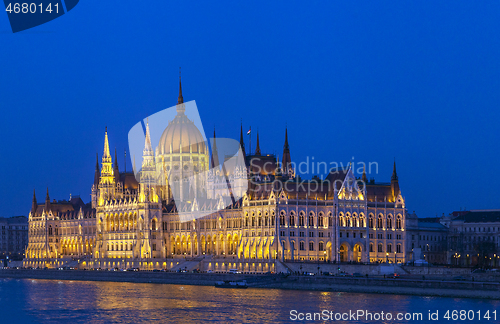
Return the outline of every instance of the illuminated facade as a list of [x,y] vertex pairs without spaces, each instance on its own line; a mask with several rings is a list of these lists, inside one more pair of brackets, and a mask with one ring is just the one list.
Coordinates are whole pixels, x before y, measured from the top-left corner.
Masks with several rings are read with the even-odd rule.
[[[221,168],[217,157],[215,140],[211,155],[200,132],[184,113],[184,105],[181,87],[177,107],[177,115],[164,130],[157,147],[153,149],[147,124],[141,171],[136,178],[133,173],[119,172],[116,155],[113,162],[110,154],[107,129],[104,138],[104,150],[100,166],[97,160],[91,203],[85,204],[76,196],[68,201],[51,202],[47,191],[46,204],[37,204],[35,195],[29,217],[29,243],[26,253],[25,266],[48,267],[76,264],[80,267],[95,268],[155,268],[184,269],[199,268],[220,271],[235,268],[245,271],[277,271],[277,262],[290,260],[317,262],[406,262],[405,202],[400,192],[395,163],[391,183],[378,183],[367,179],[364,170],[361,178],[356,177],[351,166],[341,169],[332,169],[324,180],[317,178],[303,182],[295,173],[286,131],[282,160],[271,154],[262,154],[258,136],[256,151],[246,154],[241,128],[239,161],[244,161],[247,169],[228,170]],[[210,211],[208,216],[182,221],[179,216],[179,207],[183,212]],[[242,194],[243,198],[236,200],[227,193],[227,178],[233,180],[233,193]],[[185,179],[196,174],[207,174],[193,186],[188,184]],[[182,198],[175,205],[173,196]]]

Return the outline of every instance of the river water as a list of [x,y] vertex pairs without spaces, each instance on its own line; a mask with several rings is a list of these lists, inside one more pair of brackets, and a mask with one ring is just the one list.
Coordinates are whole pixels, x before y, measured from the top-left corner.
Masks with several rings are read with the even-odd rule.
[[[294,323],[299,322],[378,323],[500,323],[500,301],[409,296],[399,295],[387,295],[269,289],[225,289],[212,287],[130,283],[13,279],[0,279],[0,323],[140,323],[144,322],[169,323],[190,323],[211,322],[234,323]],[[429,312],[438,314],[438,321],[429,321]],[[309,313],[321,313],[316,315],[316,321],[307,321]],[[453,310],[457,311],[457,321],[453,320]],[[444,318],[448,309],[450,319]],[[403,316],[403,320],[397,320],[398,315]],[[361,315],[356,319],[350,314]],[[309,315],[314,319],[314,314]],[[392,319],[388,319],[389,313]]]

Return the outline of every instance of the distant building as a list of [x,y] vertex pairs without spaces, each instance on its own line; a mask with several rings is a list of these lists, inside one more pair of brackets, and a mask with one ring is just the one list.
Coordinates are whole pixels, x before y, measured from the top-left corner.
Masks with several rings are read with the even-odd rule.
[[457,265],[489,267],[497,267],[500,263],[500,251],[499,247],[500,239],[500,210],[473,210],[466,212],[461,212],[459,216],[453,218],[453,214],[443,218],[443,223],[449,223],[448,258],[448,263]]
[[16,217],[4,218],[0,218],[0,226],[1,230],[0,237],[0,259],[5,259],[7,258],[15,260],[23,260],[25,250],[28,244],[28,220],[26,216],[14,216]]
[[[407,214],[407,245],[408,249],[407,253],[408,257],[408,261],[424,260],[430,263],[437,264],[447,264],[447,250],[448,228],[440,223],[441,218],[437,217],[433,218],[418,218],[414,211],[413,214]],[[416,255],[415,251],[419,251],[421,255]]]

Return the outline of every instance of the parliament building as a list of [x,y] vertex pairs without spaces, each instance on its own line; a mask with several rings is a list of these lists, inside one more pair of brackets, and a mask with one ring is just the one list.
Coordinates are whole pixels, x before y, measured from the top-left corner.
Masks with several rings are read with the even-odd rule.
[[[147,124],[141,167],[139,172],[120,172],[115,151],[113,160],[109,146],[107,129],[104,135],[104,148],[101,160],[97,159],[90,203],[85,203],[78,197],[62,201],[50,200],[48,189],[44,203],[38,203],[34,193],[29,219],[29,238],[24,267],[50,267],[72,266],[89,269],[124,268],[187,270],[196,269],[218,271],[234,269],[245,272],[279,271],[286,262],[342,263],[405,263],[410,250],[406,245],[405,221],[407,212],[400,189],[395,164],[390,182],[380,183],[372,179],[368,180],[365,171],[358,177],[352,165],[342,168],[331,169],[324,179],[314,177],[310,180],[301,179],[294,167],[286,128],[282,156],[261,153],[258,133],[255,151],[246,153],[242,128],[240,132],[240,149],[236,157],[236,168],[224,167],[224,163],[219,163],[215,134],[210,148],[200,131],[185,113],[185,105],[180,86],[176,117],[167,124],[157,145],[153,145]],[[184,179],[196,178],[195,186]]]

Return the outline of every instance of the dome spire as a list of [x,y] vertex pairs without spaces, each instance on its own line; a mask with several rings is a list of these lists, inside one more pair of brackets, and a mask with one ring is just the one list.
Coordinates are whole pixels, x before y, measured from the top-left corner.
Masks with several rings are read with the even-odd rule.
[[182,92],[181,75],[181,68],[179,68],[179,91],[178,104],[182,104],[184,103],[183,98]]

